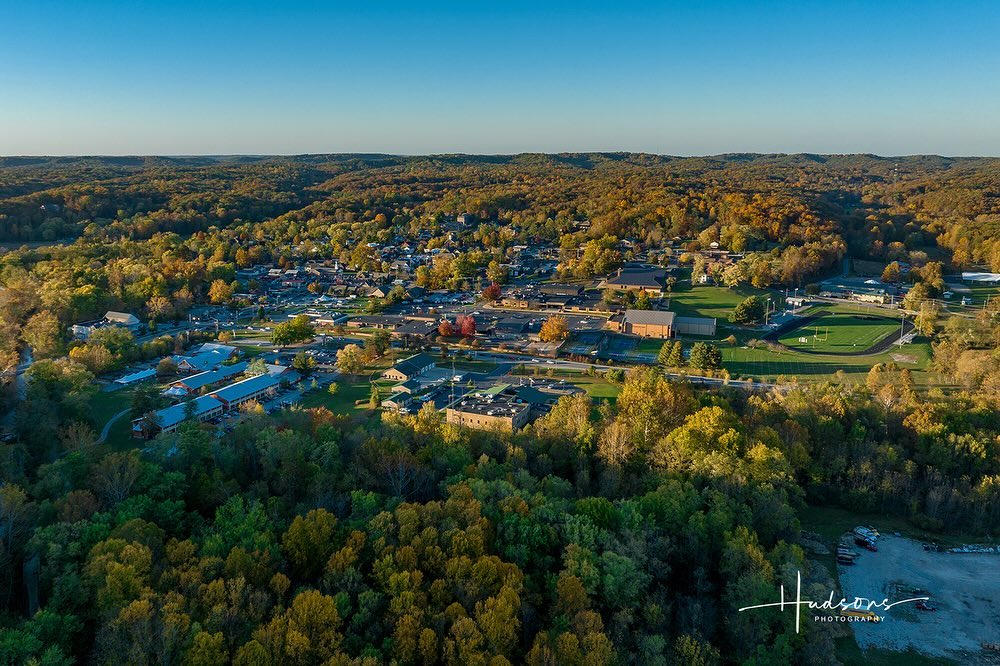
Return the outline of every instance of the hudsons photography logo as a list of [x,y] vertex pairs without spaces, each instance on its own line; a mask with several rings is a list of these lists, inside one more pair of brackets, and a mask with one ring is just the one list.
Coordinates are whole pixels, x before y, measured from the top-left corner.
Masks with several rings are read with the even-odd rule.
[[765,608],[778,608],[783,613],[787,608],[795,610],[796,633],[800,632],[801,620],[803,608],[811,611],[815,622],[854,622],[861,621],[880,622],[886,618],[880,612],[886,613],[893,607],[904,604],[929,601],[929,597],[914,597],[890,602],[887,597],[880,600],[861,597],[835,599],[835,592],[831,590],[828,598],[821,601],[801,599],[801,572],[797,571],[796,595],[794,599],[786,599],[784,584],[780,586],[780,599],[775,602],[742,607],[737,610],[741,612]]

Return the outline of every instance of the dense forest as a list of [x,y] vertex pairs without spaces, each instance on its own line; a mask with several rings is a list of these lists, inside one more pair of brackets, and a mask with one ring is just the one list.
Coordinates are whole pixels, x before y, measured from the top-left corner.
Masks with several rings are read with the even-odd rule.
[[[923,157],[740,155],[685,159],[628,153],[502,157],[341,155],[276,158],[0,158],[0,285],[0,370],[8,382],[6,407],[18,406],[10,437],[0,447],[0,663],[54,666],[73,663],[193,664],[828,664],[839,628],[806,622],[801,632],[780,612],[736,613],[736,607],[775,601],[779,584],[792,588],[797,574],[821,598],[833,586],[829,572],[802,548],[801,515],[810,504],[895,517],[925,531],[997,536],[1000,527],[1000,298],[971,317],[930,323],[934,367],[952,381],[952,391],[924,390],[895,365],[875,365],[862,383],[796,384],[754,392],[668,380],[655,367],[619,373],[616,401],[563,396],[550,413],[518,433],[473,431],[443,422],[431,408],[409,417],[371,411],[337,414],[321,408],[249,414],[224,437],[190,422],[138,449],[97,447],[89,411],[101,373],[183,349],[194,340],[154,335],[142,343],[112,327],[83,342],[67,341],[66,326],[116,309],[136,313],[153,325],[182,317],[196,304],[233,304],[239,269],[259,264],[284,267],[306,258],[336,260],[357,271],[383,269],[368,242],[440,246],[455,215],[470,214],[463,250],[415,275],[427,287],[469,283],[518,244],[550,244],[564,253],[566,274],[589,277],[623,261],[667,252],[676,238],[692,249],[716,243],[745,254],[762,286],[798,286],[836,269],[844,258],[913,262],[920,290],[940,290],[941,271],[975,266],[1000,272],[1000,160]],[[19,395],[9,380],[26,346],[35,354]],[[131,412],[141,417],[151,396],[138,391]]]
[[[799,635],[781,614],[736,614],[735,606],[773,601],[775,588],[801,571],[809,588],[830,589],[827,570],[809,561],[800,546],[797,512],[808,501],[904,515],[914,507],[923,525],[991,531],[1000,523],[1000,475],[995,405],[978,398],[953,402],[904,393],[889,401],[883,392],[900,381],[882,377],[857,390],[823,387],[757,396],[692,390],[648,370],[629,374],[616,405],[602,405],[593,419],[589,399],[568,397],[527,431],[512,436],[467,430],[441,423],[432,409],[411,417],[354,420],[318,409],[251,418],[222,440],[192,424],[158,439],[152,449],[96,455],[64,438],[59,446],[6,452],[0,510],[3,532],[4,595],[9,613],[31,616],[1,633],[0,650],[7,663],[63,664],[75,659],[94,662],[287,664],[342,663],[709,663],[751,660],[755,663],[830,663],[832,629],[811,623]],[[76,407],[66,367],[32,378],[29,400],[61,400],[67,414]]]
[[[308,239],[312,225],[347,227],[365,222],[364,235],[373,239],[393,225],[422,224],[437,214],[474,213],[479,219],[511,224],[520,240],[580,235],[577,244],[604,236],[633,237],[650,247],[675,236],[721,241],[736,251],[792,246],[825,262],[830,245],[847,244],[853,256],[883,258],[929,246],[940,247],[956,267],[979,263],[1000,271],[997,225],[1000,213],[1000,160],[977,158],[780,155],[728,155],[705,158],[679,158],[637,154],[568,154],[560,155],[394,157],[374,155],[324,155],[281,158],[0,158],[0,242],[50,241],[77,237],[146,239],[159,232],[187,233],[227,227],[250,234],[248,225],[274,218],[282,224],[275,229]],[[588,231],[571,235],[573,219],[588,218],[594,223]]]

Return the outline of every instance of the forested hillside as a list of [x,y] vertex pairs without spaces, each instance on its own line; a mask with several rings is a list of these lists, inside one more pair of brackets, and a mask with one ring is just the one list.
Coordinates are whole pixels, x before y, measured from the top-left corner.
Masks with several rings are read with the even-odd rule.
[[957,267],[977,263],[1000,267],[995,231],[1000,207],[1000,161],[976,158],[785,155],[728,155],[705,158],[679,158],[637,154],[522,155],[489,157],[467,156],[406,157],[359,155],[264,158],[0,158],[0,242],[71,239],[80,235],[146,238],[159,231],[184,233],[269,219],[374,222],[379,215],[396,224],[439,213],[473,212],[483,219],[510,223],[523,237],[559,238],[577,216],[594,221],[586,237],[634,237],[649,244],[677,236],[724,240],[737,249],[765,249],[792,244],[804,247],[812,262],[826,263],[829,244],[847,243],[855,257],[890,258],[898,249],[945,248]]
[[[2,495],[4,594],[9,613],[44,610],[3,633],[0,650],[8,662],[184,663],[295,664],[340,663],[714,663],[719,662],[830,663],[831,627],[807,623],[800,635],[781,613],[738,614],[735,607],[773,601],[776,587],[802,571],[807,589],[830,589],[828,574],[803,554],[797,512],[808,501],[903,515],[917,506],[923,525],[991,531],[1000,523],[995,406],[979,400],[950,403],[906,394],[891,402],[863,390],[831,388],[761,396],[698,391],[638,370],[627,379],[616,405],[603,405],[594,421],[587,398],[565,398],[551,414],[520,435],[499,435],[442,424],[431,409],[413,417],[360,420],[316,410],[250,418],[222,440],[191,424],[146,450],[102,454],[60,446],[53,452],[7,450]],[[54,368],[32,384],[31,400],[63,400],[70,413],[78,397]]]

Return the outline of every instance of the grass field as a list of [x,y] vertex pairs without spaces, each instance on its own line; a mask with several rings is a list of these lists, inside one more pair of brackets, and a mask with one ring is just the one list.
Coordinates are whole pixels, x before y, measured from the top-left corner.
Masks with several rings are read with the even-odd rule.
[[303,408],[325,407],[335,413],[351,413],[359,409],[367,409],[367,403],[361,407],[355,406],[355,401],[369,398],[371,389],[368,381],[353,381],[341,379],[337,381],[338,389],[336,395],[331,395],[326,389],[314,391],[305,396],[300,403]]
[[[110,392],[99,391],[90,398],[89,405],[89,412],[91,424],[94,429],[95,436],[99,436],[106,422],[114,415],[122,410],[130,407],[134,390],[130,388],[126,388]],[[115,422],[109,432],[106,442],[113,449],[120,450],[134,446],[134,441],[131,436],[131,421],[129,415],[125,415]]]
[[768,295],[766,291],[745,287],[730,289],[724,287],[708,286],[702,286],[692,287],[685,282],[682,288],[678,289],[682,285],[676,285],[672,294],[664,298],[669,298],[669,309],[681,316],[718,318],[721,323],[725,323],[733,308],[750,295]]
[[900,367],[910,369],[915,383],[919,385],[932,385],[942,383],[939,375],[929,369],[930,347],[926,341],[917,341],[898,350],[870,356],[830,356],[806,354],[790,350],[782,351],[773,351],[765,347],[754,348],[722,346],[723,366],[735,379],[752,377],[769,381],[782,376],[797,376],[803,381],[826,381],[835,379],[837,372],[843,370],[844,381],[851,384],[864,382],[869,369],[877,363],[887,363],[893,361],[892,354],[901,354],[912,358],[915,363],[899,363]]
[[641,339],[633,351],[638,353],[651,354],[658,354],[664,343],[664,340],[654,339]]
[[803,326],[784,333],[779,340],[782,344],[794,349],[807,349],[811,351],[830,353],[842,353],[861,352],[900,329],[899,322],[884,317],[823,308],[809,314],[828,313]]
[[720,320],[719,324],[724,324],[733,308],[748,296],[755,295],[767,296],[769,292],[746,286],[732,289],[716,286],[693,286],[689,279],[681,279],[663,299],[669,299],[669,310],[676,312],[680,316],[690,316],[716,318]]

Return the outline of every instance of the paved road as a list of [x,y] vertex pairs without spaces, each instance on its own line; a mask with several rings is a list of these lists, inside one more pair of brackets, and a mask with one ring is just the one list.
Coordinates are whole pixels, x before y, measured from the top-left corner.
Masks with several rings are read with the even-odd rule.
[[[614,366],[555,359],[542,360],[531,357],[523,357],[511,354],[502,354],[487,352],[477,352],[475,356],[482,359],[519,364],[529,367],[534,367],[573,370],[585,370],[589,368],[604,371],[617,369],[628,370],[629,368],[621,366]],[[786,391],[791,385],[773,384],[762,382],[738,380],[728,380],[691,374],[673,373],[665,373],[667,377],[686,380],[696,384],[712,386],[728,386],[745,390],[769,390],[775,388]]]

